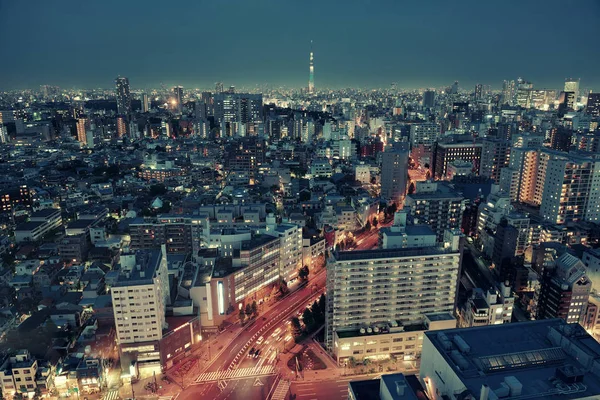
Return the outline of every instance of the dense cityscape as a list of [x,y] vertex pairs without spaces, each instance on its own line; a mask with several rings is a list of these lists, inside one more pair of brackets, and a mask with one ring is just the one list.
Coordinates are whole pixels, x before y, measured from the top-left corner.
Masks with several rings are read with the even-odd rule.
[[528,76],[464,83],[451,76],[445,84],[411,88],[395,81],[383,88],[330,88],[319,80],[319,47],[308,38],[302,51],[303,87],[218,81],[205,86],[136,83],[135,75],[109,72],[102,86],[34,85],[11,81],[0,87],[0,400],[133,400],[258,399],[279,400],[452,399],[599,399],[600,393],[600,94],[586,78],[567,75],[550,85]]

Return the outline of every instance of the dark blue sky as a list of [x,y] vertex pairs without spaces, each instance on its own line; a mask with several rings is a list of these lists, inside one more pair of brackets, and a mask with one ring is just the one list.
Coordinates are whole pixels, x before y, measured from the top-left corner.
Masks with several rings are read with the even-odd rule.
[[0,89],[32,88],[44,83],[66,87],[111,87],[116,75],[128,76],[133,88],[179,84],[190,87],[212,86],[215,81],[238,86],[268,83],[276,85],[307,86],[309,41],[314,40],[316,87],[388,87],[393,81],[406,88],[446,85],[457,79],[464,88],[479,82],[499,87],[503,79],[514,79],[521,76],[533,82],[536,87],[560,88],[565,77],[581,77],[581,88],[600,88],[600,0],[469,0],[465,1],[407,0],[342,0],[210,0],[181,1],[131,0],[0,0]]

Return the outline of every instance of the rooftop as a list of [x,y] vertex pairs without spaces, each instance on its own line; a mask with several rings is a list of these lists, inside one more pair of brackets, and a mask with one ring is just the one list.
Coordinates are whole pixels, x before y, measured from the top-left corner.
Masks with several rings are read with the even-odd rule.
[[567,324],[563,319],[550,319],[500,325],[493,325],[471,328],[431,331],[424,333],[471,393],[478,396],[483,384],[487,384],[492,391],[499,389],[506,379],[522,384],[521,396],[549,399],[573,399],[600,394],[600,344],[593,338],[578,324]]
[[435,247],[427,247],[426,248],[390,249],[380,249],[338,252],[334,253],[334,256],[337,261],[352,261],[376,259],[398,258],[405,257],[431,255],[457,253],[457,251],[452,251],[451,248]]
[[[152,250],[141,250],[136,252],[136,266],[129,270],[128,271],[122,270],[118,278],[117,283],[113,286],[118,287],[137,285],[151,284],[153,282],[153,278],[160,266],[162,256],[162,252],[159,248]],[[137,268],[138,264],[140,268]]]

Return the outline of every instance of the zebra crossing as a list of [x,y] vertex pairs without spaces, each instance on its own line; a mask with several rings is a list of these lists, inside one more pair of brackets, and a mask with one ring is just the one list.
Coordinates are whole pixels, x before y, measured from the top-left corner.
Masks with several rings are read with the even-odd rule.
[[172,396],[160,396],[159,395],[158,400],[170,400],[174,397]]
[[104,400],[117,400],[119,392],[117,391],[119,390],[112,389],[108,391],[104,397]]
[[195,382],[200,383],[213,382],[225,380],[242,379],[275,374],[275,368],[272,364],[267,366],[232,369],[221,371],[206,372],[199,375]]
[[270,400],[285,400],[289,390],[290,385],[290,381],[288,380],[283,379],[278,382],[278,384],[271,397]]

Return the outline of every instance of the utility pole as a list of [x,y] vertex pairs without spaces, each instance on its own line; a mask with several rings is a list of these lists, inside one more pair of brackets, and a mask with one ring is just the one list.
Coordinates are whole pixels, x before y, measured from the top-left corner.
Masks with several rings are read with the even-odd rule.
[[130,382],[132,394],[132,400],[135,400],[135,396],[133,382],[133,376],[130,378]]

